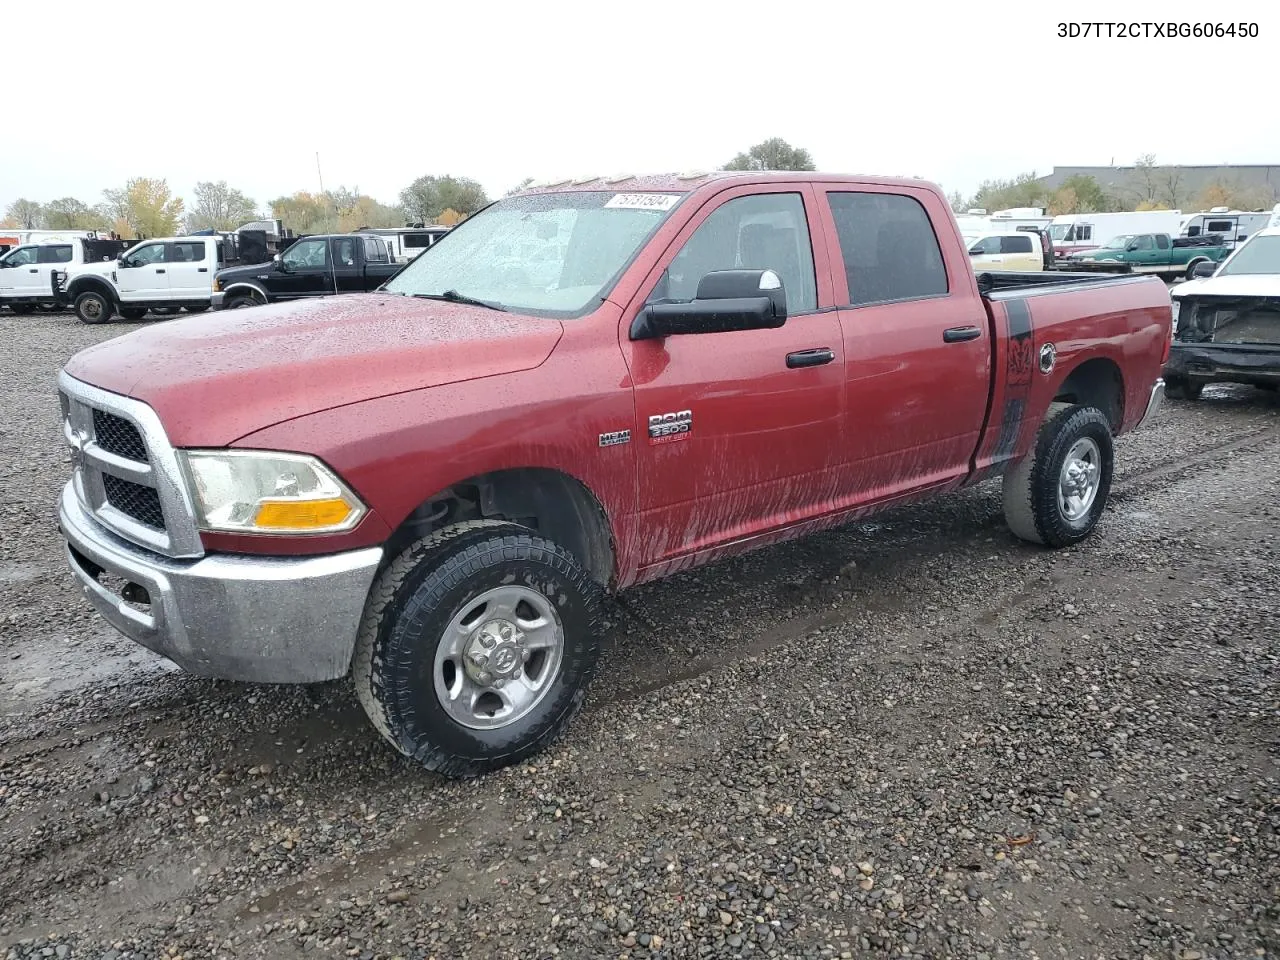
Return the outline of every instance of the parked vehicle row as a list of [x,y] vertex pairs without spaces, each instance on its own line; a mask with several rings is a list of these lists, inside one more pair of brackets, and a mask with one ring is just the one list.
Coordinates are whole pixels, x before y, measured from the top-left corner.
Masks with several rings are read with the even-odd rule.
[[1201,264],[1215,264],[1224,260],[1232,252],[1221,236],[1215,235],[1202,235],[1194,237],[1171,236],[1165,233],[1131,234],[1118,235],[1095,250],[1074,254],[1067,259],[1067,269],[1115,272],[1150,273],[1169,279],[1181,278],[1190,279]]
[[52,240],[43,238],[39,241],[19,245],[0,257],[0,306],[6,306],[15,313],[28,314],[37,309],[59,306],[60,302],[52,286],[52,278],[55,271],[111,262],[129,245],[127,241],[98,238],[95,234],[88,233]]
[[447,776],[475,776],[544,750],[577,714],[600,655],[602,594],[1000,476],[1006,519],[1018,538],[1056,548],[1088,538],[1106,506],[1114,468],[1113,438],[1141,426],[1159,405],[1172,332],[1169,290],[1154,277],[976,272],[942,190],[916,179],[724,172],[697,176],[585,181],[512,194],[474,215],[376,291],[257,308],[253,324],[215,315],[144,327],[73,356],[58,385],[74,467],[58,508],[70,568],[95,608],[117,629],[197,675],[269,682],[315,682],[351,675],[373,725],[398,751]]
[[402,264],[393,261],[384,237],[372,234],[338,234],[306,237],[299,239],[270,262],[221,269],[214,278],[210,301],[215,308],[237,309],[278,301],[353,292],[374,290],[401,269]]

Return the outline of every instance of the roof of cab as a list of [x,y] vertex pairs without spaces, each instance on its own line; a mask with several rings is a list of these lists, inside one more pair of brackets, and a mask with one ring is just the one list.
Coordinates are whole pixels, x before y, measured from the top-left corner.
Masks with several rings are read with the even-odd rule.
[[921,178],[871,176],[803,171],[733,171],[717,170],[643,175],[625,174],[606,176],[572,178],[536,183],[514,192],[512,196],[554,192],[590,191],[639,192],[670,192],[687,193],[717,182],[733,179],[762,183],[773,182],[841,182],[896,186],[937,187]]

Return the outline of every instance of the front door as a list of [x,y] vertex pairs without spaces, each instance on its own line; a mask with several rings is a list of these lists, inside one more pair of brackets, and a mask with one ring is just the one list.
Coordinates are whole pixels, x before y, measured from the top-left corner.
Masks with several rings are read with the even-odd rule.
[[166,260],[166,244],[162,242],[153,242],[143,244],[133,249],[116,269],[116,286],[122,302],[145,302],[166,300],[169,295],[169,281]]
[[271,278],[271,289],[282,299],[313,296],[333,292],[334,285],[330,270],[327,241],[322,238],[298,240],[287,249],[282,256],[282,269],[276,271]]
[[871,502],[964,476],[978,445],[986,411],[991,363],[991,334],[984,305],[975,294],[972,268],[953,246],[945,257],[931,224],[948,222],[949,213],[932,192],[904,187],[833,185],[821,191],[827,203],[822,212],[833,238],[833,278],[846,357],[846,412],[840,471],[842,507]]
[[0,264],[0,294],[7,298],[29,297],[50,294],[50,288],[47,277],[43,290],[36,289],[39,282],[40,270],[38,262],[39,247],[34,245],[17,246],[5,256]]
[[[831,291],[825,244],[812,244],[809,224],[815,221],[814,194],[807,186],[737,187],[707,201],[664,253],[623,315],[620,338],[634,388],[638,506],[653,537],[646,541],[641,565],[652,564],[767,531],[830,509],[843,407],[844,354],[837,317],[829,308]],[[783,327],[771,329],[671,336],[665,339],[629,340],[630,323],[646,302],[692,300],[702,277],[711,271],[737,268],[774,270],[783,281],[789,315]]]

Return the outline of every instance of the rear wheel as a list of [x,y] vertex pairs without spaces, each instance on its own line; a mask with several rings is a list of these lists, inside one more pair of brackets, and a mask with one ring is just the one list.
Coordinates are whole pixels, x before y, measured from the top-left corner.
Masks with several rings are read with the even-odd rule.
[[370,591],[351,669],[359,700],[376,728],[397,750],[433,771],[455,778],[472,777],[515,763],[548,747],[563,731],[580,709],[598,657],[601,590],[569,552],[525,527],[498,521],[469,521],[440,530],[408,547],[383,570]]
[[1051,547],[1061,547],[1077,543],[1092,533],[1105,508],[1114,469],[1114,454],[1110,424],[1100,409],[1055,402],[1049,409],[1032,451],[1003,476],[1003,502],[1006,519],[1013,533],[1021,539]]
[[1193,382],[1184,378],[1176,377],[1166,379],[1166,397],[1177,400],[1195,400],[1200,397],[1204,386],[1202,383]]
[[86,291],[78,296],[75,301],[75,311],[78,318],[86,324],[98,324],[107,322],[111,319],[114,307],[111,301],[102,293],[95,291]]
[[183,309],[190,313],[198,313],[203,312],[209,309],[209,304],[196,304],[187,306]]

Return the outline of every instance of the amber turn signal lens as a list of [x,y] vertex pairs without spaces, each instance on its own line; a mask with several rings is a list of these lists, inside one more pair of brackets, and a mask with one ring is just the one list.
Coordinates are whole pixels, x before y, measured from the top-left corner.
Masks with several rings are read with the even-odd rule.
[[288,500],[266,501],[259,505],[254,520],[254,527],[265,530],[277,529],[306,530],[324,529],[341,525],[348,517],[352,508],[345,500],[338,498],[317,500]]

